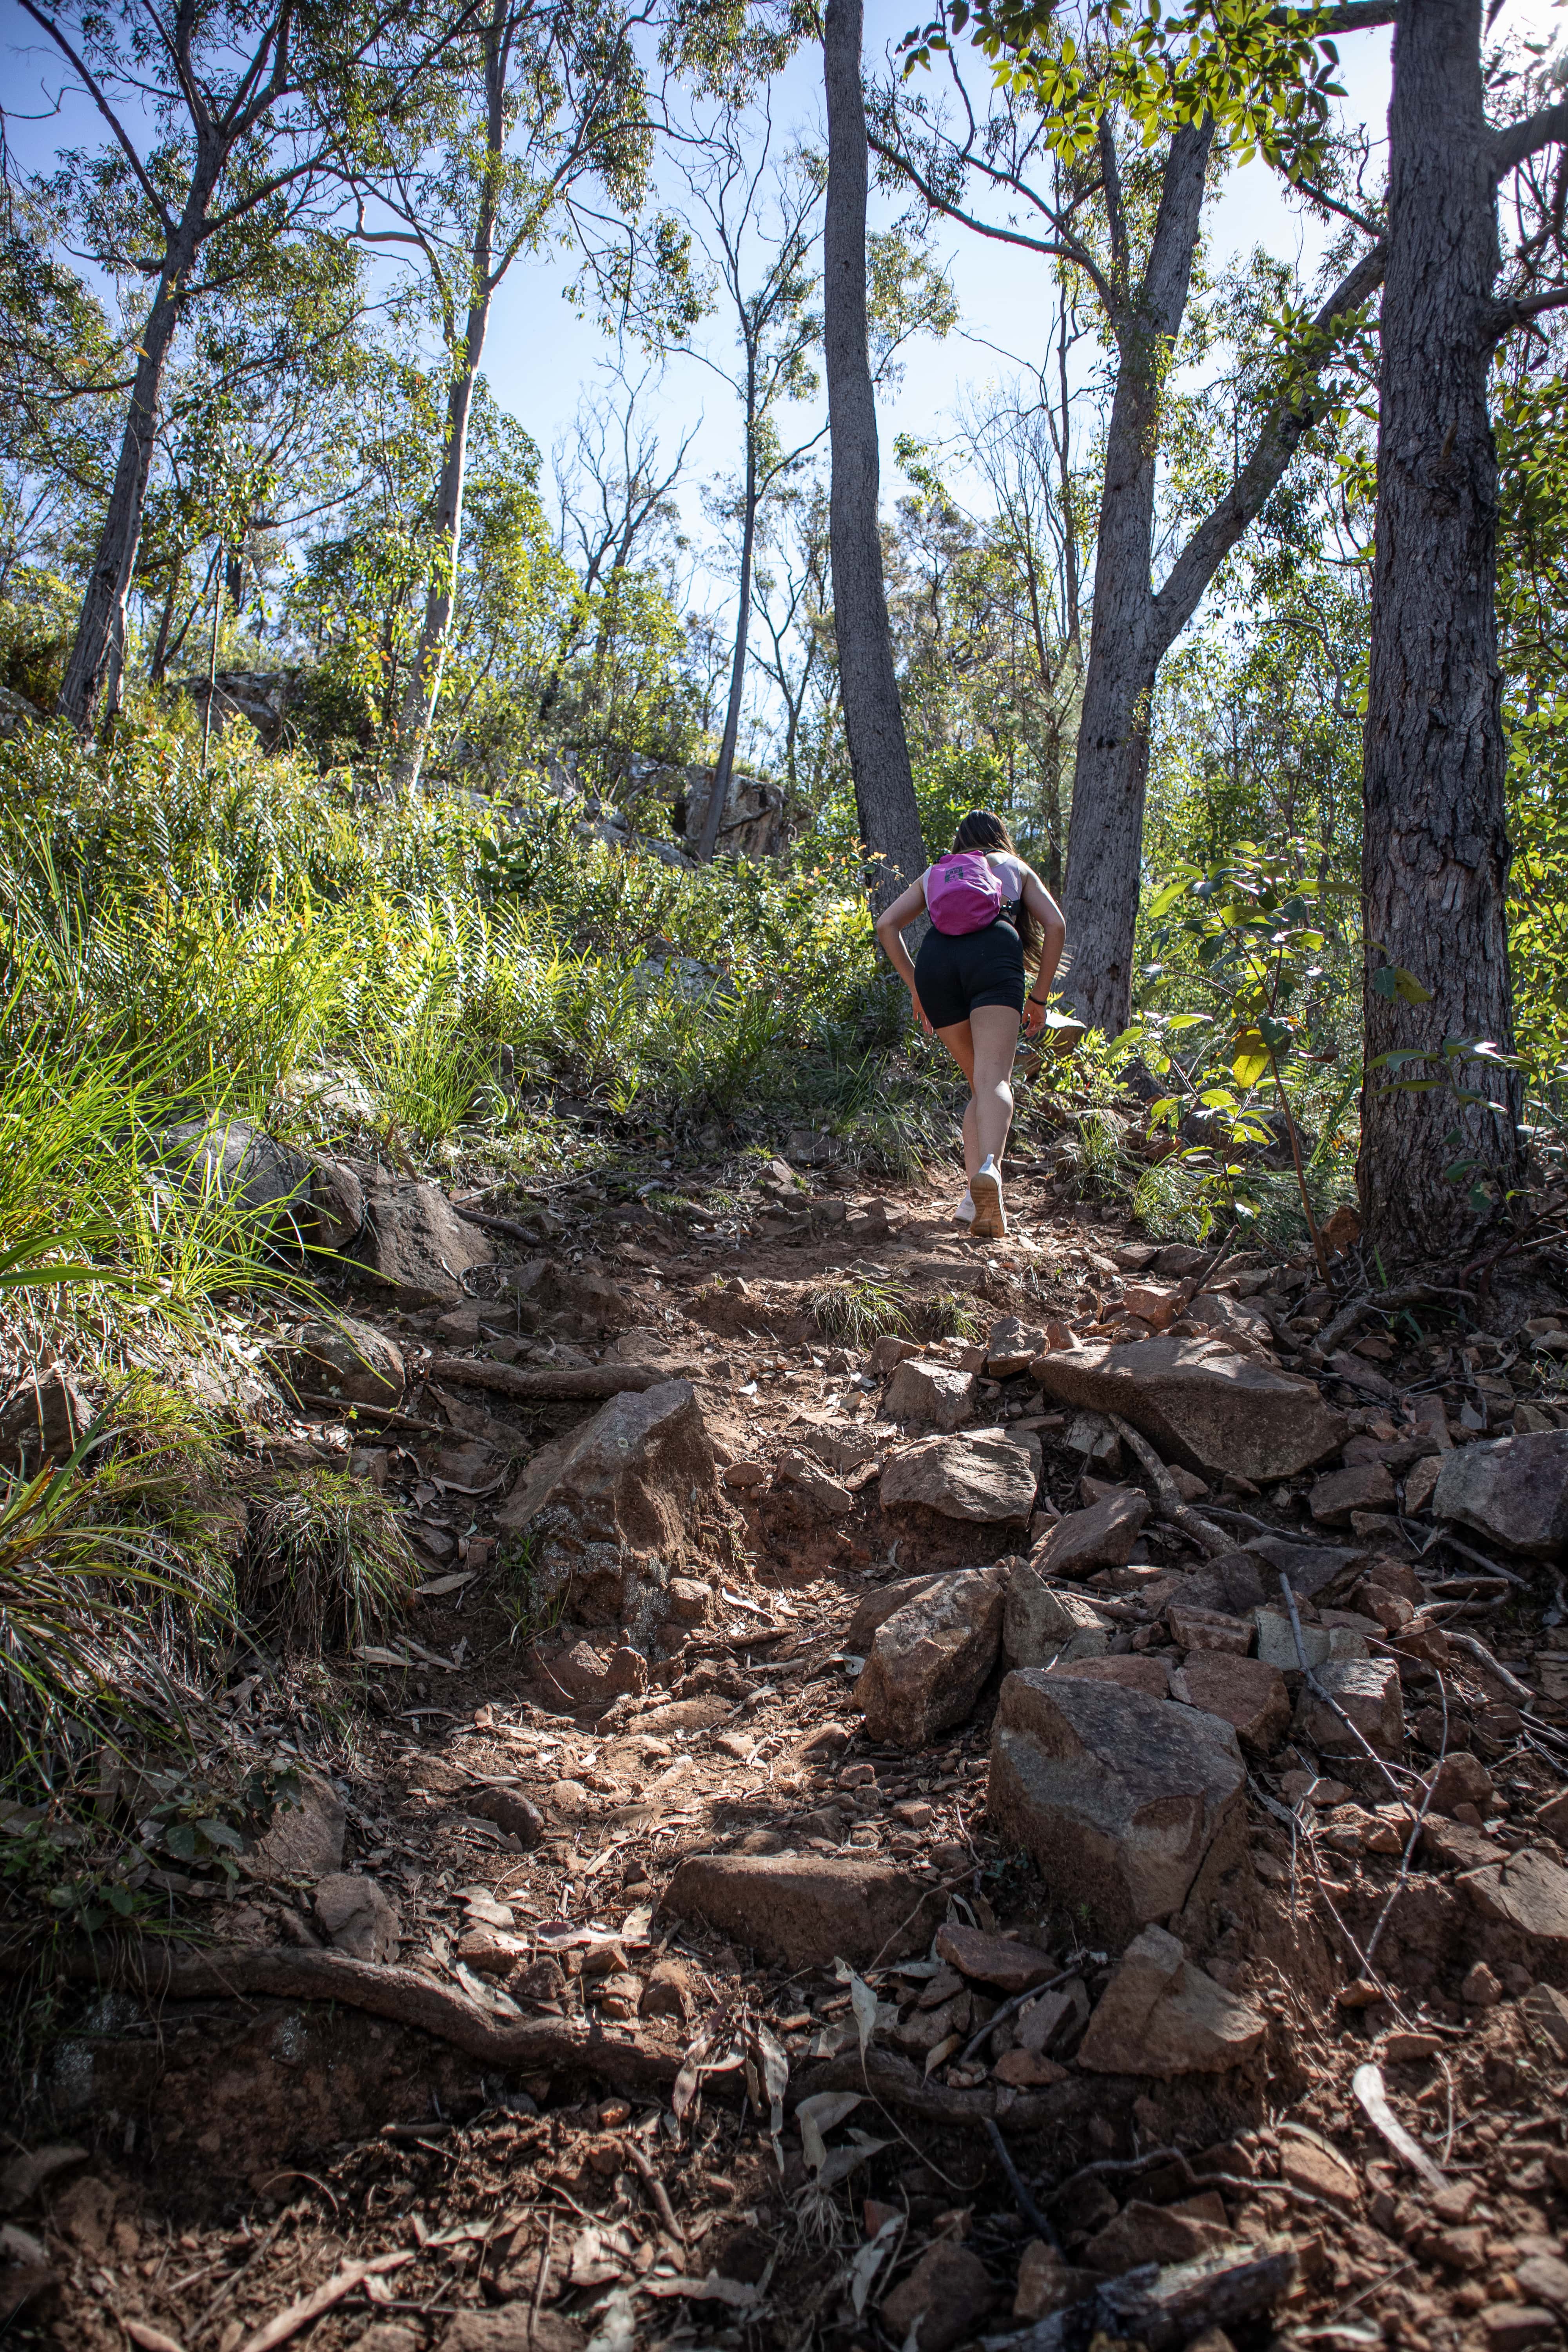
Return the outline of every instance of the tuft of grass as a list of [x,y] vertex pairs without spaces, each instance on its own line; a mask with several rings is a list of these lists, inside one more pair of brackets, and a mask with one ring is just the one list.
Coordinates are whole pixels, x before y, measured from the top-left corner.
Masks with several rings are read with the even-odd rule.
[[252,1496],[249,1526],[238,1568],[238,1600],[244,1614],[262,1635],[290,1655],[319,1655],[326,1649],[356,1646],[374,1638],[406,1604],[420,1572],[394,1508],[361,1479],[322,1468],[300,1475]]
[[964,1292],[945,1291],[927,1296],[879,1276],[850,1273],[814,1286],[804,1294],[803,1306],[824,1338],[845,1340],[855,1349],[867,1349],[877,1337],[887,1334],[921,1341],[954,1338],[974,1341],[986,1328],[983,1312]]

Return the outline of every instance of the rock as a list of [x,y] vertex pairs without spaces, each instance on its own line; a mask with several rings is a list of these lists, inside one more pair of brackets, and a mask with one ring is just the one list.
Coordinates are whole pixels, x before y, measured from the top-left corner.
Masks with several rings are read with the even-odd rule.
[[1432,1811],[1451,1817],[1458,1804],[1469,1803],[1484,1813],[1492,1801],[1493,1780],[1485,1765],[1468,1750],[1458,1749],[1446,1757],[1430,1778]]
[[1352,1511],[1393,1509],[1397,1499],[1394,1481],[1385,1465],[1380,1462],[1355,1464],[1318,1479],[1310,1490],[1309,1500],[1312,1517],[1321,1524],[1349,1524]]
[[790,1486],[796,1494],[805,1497],[820,1515],[829,1517],[844,1517],[855,1508],[853,1495],[818,1462],[797,1449],[790,1448],[780,1456],[775,1467],[775,1481]]
[[457,1960],[479,1974],[500,1978],[509,1976],[518,1962],[526,1958],[531,1948],[526,1939],[500,1927],[482,1924],[470,1927],[458,1940],[453,1955]]
[[1324,1404],[1315,1383],[1295,1378],[1251,1356],[1241,1357],[1210,1340],[1161,1337],[1130,1348],[1104,1343],[1037,1358],[1030,1375],[1059,1403],[1117,1414],[1153,1443],[1161,1454],[1207,1477],[1238,1475],[1261,1484],[1295,1475],[1338,1450],[1349,1431],[1345,1417]]
[[1005,1601],[1002,1652],[1009,1667],[1046,1665],[1058,1658],[1103,1654],[1108,1640],[1108,1621],[1083,1597],[1048,1586],[1030,1562],[1016,1559],[1009,1564]]
[[1056,1523],[1030,1553],[1030,1562],[1037,1572],[1073,1578],[1085,1569],[1127,1565],[1138,1535],[1150,1516],[1151,1507],[1145,1495],[1131,1489],[1116,1489],[1089,1509],[1068,1514]]
[[1413,1464],[1405,1475],[1404,1490],[1404,1509],[1408,1516],[1415,1516],[1426,1510],[1431,1503],[1443,1465],[1443,1454],[1437,1454],[1419,1459]]
[[1497,2006],[1501,1995],[1501,1987],[1498,1979],[1483,1960],[1478,1960],[1470,1968],[1460,1983],[1460,1999],[1468,2007],[1485,2009]]
[[327,1780],[306,1766],[295,1768],[296,1801],[280,1794],[268,1827],[241,1864],[247,1874],[257,1878],[319,1880],[342,1870],[346,1821],[345,1802]]
[[966,1718],[995,1664],[1001,1645],[1004,1608],[1004,1572],[994,1568],[958,1571],[942,1578],[885,1619],[876,1633],[855,1694],[872,1739],[915,1748]]
[[1046,1339],[1043,1327],[1026,1327],[1017,1317],[1005,1316],[994,1320],[987,1338],[985,1370],[990,1378],[1002,1381],[1026,1372],[1032,1359],[1045,1350]]
[[1065,1450],[1078,1456],[1082,1469],[1110,1477],[1119,1472],[1123,1459],[1121,1435],[1104,1413],[1077,1412],[1060,1441]]
[[1232,1724],[1243,1747],[1256,1756],[1268,1756],[1279,1746],[1289,1726],[1292,1706],[1281,1672],[1259,1660],[1230,1655],[1211,1650],[1191,1653],[1183,1667],[1171,1677],[1171,1696]]
[[976,2335],[996,2297],[988,2273],[976,2253],[948,2238],[933,2244],[882,2303],[879,2317],[891,2341],[900,2345],[911,2339],[919,2352],[952,2352],[952,2347]]
[[746,1459],[729,1465],[722,1473],[722,1484],[731,1491],[744,1492],[767,1485],[770,1475],[767,1465],[760,1461]]
[[1006,1937],[950,1922],[937,1930],[934,1953],[964,1977],[995,1988],[1007,1997],[1030,1990],[1060,1972],[1054,1956]]
[[704,1854],[683,1859],[665,1892],[661,1908],[674,1917],[705,1919],[738,1943],[792,1968],[830,1964],[839,1956],[856,1967],[908,1957],[925,1948],[946,1906],[946,1897],[890,1864],[863,1858],[784,1854],[763,1856]]
[[1558,1553],[1568,1538],[1568,1430],[1554,1430],[1468,1444],[1445,1454],[1430,1504],[1435,1517],[1470,1528],[1514,1551],[1543,1559]]
[[1226,1615],[1249,1618],[1265,1599],[1265,1580],[1261,1564],[1249,1553],[1242,1550],[1225,1554],[1187,1573],[1182,1582],[1183,1598],[1194,1607],[1215,1611]]
[[1362,2200],[1362,2183],[1354,2166],[1318,2142],[1291,2134],[1282,2135],[1279,2157],[1280,2177],[1289,2183],[1350,2211],[1358,2209]]
[[1351,1629],[1303,1623],[1300,1650],[1287,1612],[1276,1603],[1254,1613],[1258,1658],[1290,1675],[1302,1672],[1301,1655],[1305,1655],[1307,1671],[1314,1671],[1332,1661],[1347,1662],[1363,1660],[1368,1655],[1365,1637]]
[[1538,1983],[1525,1994],[1520,2003],[1521,2012],[1531,2026],[1554,2046],[1562,2055],[1568,2055],[1568,1997],[1555,1988]]
[[1030,1853],[1054,1903],[1081,1905],[1104,1934],[1125,1940],[1149,1921],[1179,1912],[1205,1863],[1226,1869],[1245,1853],[1244,1771],[1234,1733],[1215,1720],[1110,1685],[1026,1669],[1009,1674],[1002,1685],[992,1740],[988,1814],[993,1832]]
[[531,1850],[539,1844],[544,1833],[544,1819],[536,1806],[519,1791],[503,1789],[476,1789],[466,1793],[463,1801],[466,1813],[491,1822],[504,1833],[515,1837],[523,1850]]
[[1137,1317],[1155,1331],[1163,1331],[1183,1309],[1185,1298],[1183,1290],[1174,1285],[1146,1279],[1131,1283],[1123,1290],[1122,1304],[1127,1312]]
[[389,1964],[396,1959],[400,1936],[400,1920],[395,1907],[374,1878],[339,1871],[321,1879],[315,1887],[315,1915],[335,1948],[360,1960]]
[[667,1957],[656,1962],[644,1983],[639,2012],[645,2017],[669,2017],[684,2022],[690,2021],[700,2002],[700,1986],[689,1964],[679,1958]]
[[1175,1645],[1187,1650],[1226,1653],[1237,1657],[1247,1657],[1255,1639],[1255,1625],[1248,1621],[1189,1604],[1184,1597],[1173,1598],[1167,1607],[1166,1621]]
[[1424,1855],[1437,1867],[1452,1870],[1473,1870],[1502,1858],[1508,1850],[1470,1824],[1429,1813],[1422,1827],[1421,1845]]
[[866,1655],[877,1631],[893,1613],[941,1581],[941,1571],[903,1580],[866,1592],[858,1601],[845,1635],[845,1647],[853,1655]]
[[237,1118],[216,1115],[187,1120],[163,1130],[158,1138],[158,1153],[188,1193],[222,1202],[268,1230],[293,1225],[313,1232],[314,1221],[310,1204],[311,1163],[303,1154]]
[[700,1624],[706,1622],[710,1614],[713,1596],[711,1589],[707,1583],[692,1578],[677,1577],[671,1579],[667,1589],[671,1620],[679,1623]]
[[1098,2274],[1117,2276],[1143,2263],[1180,2263],[1216,2250],[1234,2241],[1236,2233],[1226,2225],[1134,2199],[1083,2247],[1081,2258]]
[[0,2168],[0,2212],[10,2214],[23,2210],[49,2182],[89,2159],[89,2150],[70,2142],[53,2142],[13,2155]]
[[[1147,2352],[1176,2352],[1196,2341],[1208,2352],[1229,2342],[1223,2330],[1237,2330],[1282,2301],[1294,2284],[1298,2265],[1293,2249],[1277,2243],[1217,2250],[1183,2263],[1164,2266],[1152,2275],[1146,2265],[1100,2284],[1092,2307],[1091,2326],[1108,2337],[1144,2346]],[[1030,2343],[1029,2352],[1047,2352],[1038,2331]],[[1248,2327],[1241,2340],[1252,2338]],[[1084,2340],[1075,2330],[1073,2342]]]
[[1568,1951],[1568,1871],[1539,1849],[1526,1848],[1502,1861],[1463,1874],[1455,1882],[1482,1917],[1511,1928],[1543,1946],[1554,1958]]
[[1248,1347],[1271,1348],[1274,1338],[1265,1317],[1228,1293],[1197,1293],[1184,1310],[1184,1323],[1215,1332],[1216,1337]]
[[[1405,1729],[1401,1685],[1397,1666],[1388,1660],[1331,1660],[1314,1670],[1316,1682],[1339,1706],[1377,1754],[1397,1756],[1404,1746]],[[1340,1757],[1361,1751],[1332,1708],[1309,1686],[1304,1685],[1297,1704],[1295,1731],[1326,1756]]]
[[921,1350],[918,1344],[891,1334],[881,1334],[874,1340],[867,1357],[867,1369],[873,1375],[883,1378],[891,1373],[902,1361],[921,1357]]
[[0,1458],[36,1471],[46,1458],[59,1465],[68,1461],[94,1418],[93,1406],[73,1374],[62,1366],[37,1369],[19,1381],[0,1404]]
[[957,1520],[1001,1525],[1026,1523],[1034,1507],[1039,1465],[1037,1450],[999,1431],[933,1437],[900,1448],[889,1455],[882,1471],[879,1492],[883,1510],[919,1505]]
[[1090,2295],[1100,2283],[1098,2273],[1068,2266],[1060,2252],[1041,2240],[1033,2240],[1025,2247],[1019,2264],[1012,2316],[1016,2320],[1037,2321],[1063,2310]]
[[883,1408],[886,1418],[908,1426],[950,1433],[973,1416],[977,1386],[976,1376],[942,1362],[914,1357],[900,1362],[885,1393]]
[[1296,1542],[1285,1538],[1261,1537],[1249,1539],[1243,1549],[1260,1563],[1268,1592],[1273,1594],[1279,1592],[1280,1574],[1288,1576],[1299,1603],[1331,1588],[1342,1577],[1348,1578],[1369,1559],[1366,1549],[1350,1550]]
[[535,2319],[531,2298],[521,2297],[494,2308],[461,2312],[453,2317],[439,2340],[439,2352],[581,2352],[587,2341],[587,2330],[563,2315],[542,2310]]
[[1047,1667],[1048,1674],[1110,1683],[1163,1701],[1171,1693],[1171,1675],[1163,1659],[1151,1654],[1128,1654],[1112,1655],[1065,1655]]
[[1568,1790],[1563,1790],[1539,1808],[1534,1816],[1535,1826],[1559,1843],[1568,1844]]
[[458,1305],[465,1299],[463,1275],[495,1262],[495,1245],[480,1228],[459,1217],[438,1187],[426,1182],[403,1181],[380,1169],[373,1173],[365,1188],[366,1227],[355,1254],[365,1278],[399,1307]]
[[396,1344],[374,1326],[346,1315],[334,1324],[314,1321],[302,1331],[283,1361],[287,1382],[294,1392],[329,1396],[342,1402],[398,1409],[405,1394],[406,1376],[403,1355]]
[[1187,1960],[1184,1945],[1165,1929],[1151,1924],[1130,1943],[1091,2017],[1075,2063],[1091,2072],[1155,2075],[1165,2079],[1194,2073],[1221,2073],[1243,2062],[1262,2045],[1267,2020],[1249,2003],[1235,1997]]
[[665,1580],[701,1538],[698,1522],[703,1507],[720,1508],[714,1457],[694,1388],[683,1379],[615,1396],[572,1434],[543,1447],[529,1465],[527,1475],[495,1518],[501,1534],[531,1532],[536,1537],[533,1566],[545,1595],[572,1579],[574,1613],[588,1622],[617,1625],[635,1643],[666,1614]]
[[801,1449],[813,1455],[829,1470],[841,1476],[851,1472],[876,1454],[876,1444],[853,1422],[816,1426],[797,1424],[794,1432]]
[[1531,2352],[1531,2347],[1560,2342],[1560,2326],[1556,2315],[1549,2309],[1510,2302],[1489,2304],[1480,2315],[1488,2352]]
[[1058,2062],[1019,2046],[1013,2046],[997,2061],[993,2071],[996,2082],[1014,2088],[1044,2088],[1068,2078],[1068,2068]]

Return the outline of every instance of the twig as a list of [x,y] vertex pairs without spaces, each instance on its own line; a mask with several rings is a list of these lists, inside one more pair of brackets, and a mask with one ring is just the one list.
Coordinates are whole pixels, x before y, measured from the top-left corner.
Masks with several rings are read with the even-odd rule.
[[538,1231],[511,1219],[463,1207],[454,1201],[449,1201],[449,1205],[459,1218],[479,1227],[519,1241],[536,1249],[542,1247],[542,1237]]
[[1223,1507],[1207,1502],[1205,1507],[1205,1513],[1218,1519],[1226,1520],[1249,1528],[1262,1535],[1272,1538],[1283,1538],[1286,1532],[1249,1514],[1226,1507]]
[[1168,2147],[1144,2152],[1136,2158],[1125,2159],[1101,2159],[1079,2168],[1047,2192],[1047,2202],[1058,2202],[1076,2184],[1092,2178],[1145,2170],[1157,2164],[1168,2162],[1179,2168],[1188,2188],[1231,2187],[1251,2195],[1282,2193],[1290,2200],[1328,2211],[1328,2201],[1282,2180],[1258,2179],[1216,2172],[1197,2172],[1183,2149]]
[[273,2352],[307,2325],[352,2294],[367,2277],[404,2266],[416,2258],[412,2250],[385,2254],[367,2261],[350,2262],[310,2294],[298,2300],[239,2345],[237,2352]]
[[1447,1640],[1471,1655],[1500,1682],[1511,1696],[1530,1706],[1533,1706],[1539,1695],[1500,1664],[1478,1636],[1445,1626],[1444,1632]]
[[1412,1282],[1378,1293],[1363,1291],[1341,1309],[1303,1350],[1309,1360],[1321,1366],[1339,1344],[1367,1315],[1420,1304],[1434,1304],[1440,1297],[1456,1297],[1472,1300],[1475,1294],[1467,1290],[1441,1287],[1424,1282]]
[[1436,1531],[1436,1541],[1483,1567],[1489,1574],[1499,1578],[1521,1590],[1531,1590],[1530,1580],[1491,1560],[1443,1528]]
[[1161,1504],[1163,1515],[1208,1557],[1218,1557],[1234,1549],[1229,1538],[1211,1525],[1183,1500],[1169,1470],[1151,1444],[1118,1415],[1109,1415],[1111,1423],[1153,1484]]
[[630,2138],[622,2141],[623,2150],[631,2165],[647,2189],[661,2220],[670,2235],[682,2244],[686,2242],[685,2234],[676,2216],[666,2189],[645,2152]]
[[547,2234],[537,2273],[528,2325],[528,2337],[531,2347],[535,2337],[540,2312],[550,2271],[555,2215],[552,2207],[547,2213]]
[[1307,1660],[1296,1601],[1288,1575],[1280,1571],[1280,1591],[1286,1601],[1299,1661],[1309,1688],[1343,1724],[1352,1738],[1382,1774],[1394,1797],[1409,1814],[1411,1809],[1388,1767],[1332,1695],[1323,1688]]
[[994,2120],[986,2117],[985,2129],[1004,2170],[1024,2219],[1036,2232],[1059,2252],[1060,2242],[1054,2228],[1035,2202],[1015,2165]]
[[969,2041],[957,2062],[960,2067],[964,2066],[998,2026],[1039,1995],[1057,1989],[1082,1972],[1080,1962],[1070,1966],[1047,1980],[1007,2000]]

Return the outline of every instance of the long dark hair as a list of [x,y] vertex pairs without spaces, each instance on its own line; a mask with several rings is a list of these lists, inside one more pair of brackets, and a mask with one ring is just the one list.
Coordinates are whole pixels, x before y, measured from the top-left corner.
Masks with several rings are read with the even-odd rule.
[[[989,810],[972,810],[962,819],[953,836],[952,852],[998,852],[1017,857],[1016,846],[1004,820]],[[1038,919],[1022,903],[1011,917],[1022,940],[1026,966],[1037,970],[1044,947],[1044,932]]]

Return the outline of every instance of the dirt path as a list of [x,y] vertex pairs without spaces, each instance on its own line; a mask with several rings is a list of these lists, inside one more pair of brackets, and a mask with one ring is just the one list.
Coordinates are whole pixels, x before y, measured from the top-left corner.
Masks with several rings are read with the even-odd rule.
[[[1436,1318],[1321,1370],[1306,1353],[1333,1307],[1306,1268],[1234,1259],[1195,1297],[1196,1253],[1153,1255],[1056,1198],[1045,1167],[1013,1180],[1007,1243],[973,1245],[948,1222],[949,1192],[797,1175],[738,1202],[711,1175],[671,1176],[659,1210],[592,1184],[489,1209],[551,1228],[537,1251],[504,1236],[458,1306],[370,1316],[404,1351],[407,1392],[395,1414],[313,1417],[276,1441],[281,1459],[346,1464],[402,1501],[428,1572],[412,1621],[334,1678],[248,1676],[228,1695],[227,1737],[301,1777],[232,1901],[207,1897],[205,1957],[162,1966],[161,1991],[68,1997],[40,2093],[72,2154],[9,2171],[16,2341],[254,2352],[292,2339],[384,2352],[692,2344],[949,2347],[1031,2324],[1074,2351],[1097,2329],[1173,2351],[1224,2322],[1235,2341],[1525,2348],[1562,2336],[1568,2168],[1568,1885],[1551,1574],[1470,1528],[1471,1557],[1430,1549],[1430,1465],[1480,1434],[1554,1430],[1542,1379],[1493,1372]],[[1335,1422],[1331,1456],[1268,1479],[1198,1472],[1200,1402],[1166,1444],[1061,1399],[1062,1381],[1181,1348],[1279,1379]],[[627,1364],[658,1377],[608,1402],[508,1395],[496,1378]],[[1056,1625],[1045,1733],[1002,1692],[1005,1665]],[[1286,1635],[1268,1533],[1294,1547],[1303,1650],[1245,1658]],[[1384,1755],[1347,1746],[1298,1670],[1309,1654]],[[1273,1408],[1268,1389],[1231,1416],[1250,1444]],[[1188,2277],[1126,2284],[1138,2264],[1186,2263]],[[1170,1828],[1192,1784],[1202,1831]],[[1139,1897],[1156,1865],[1176,1898]]]

